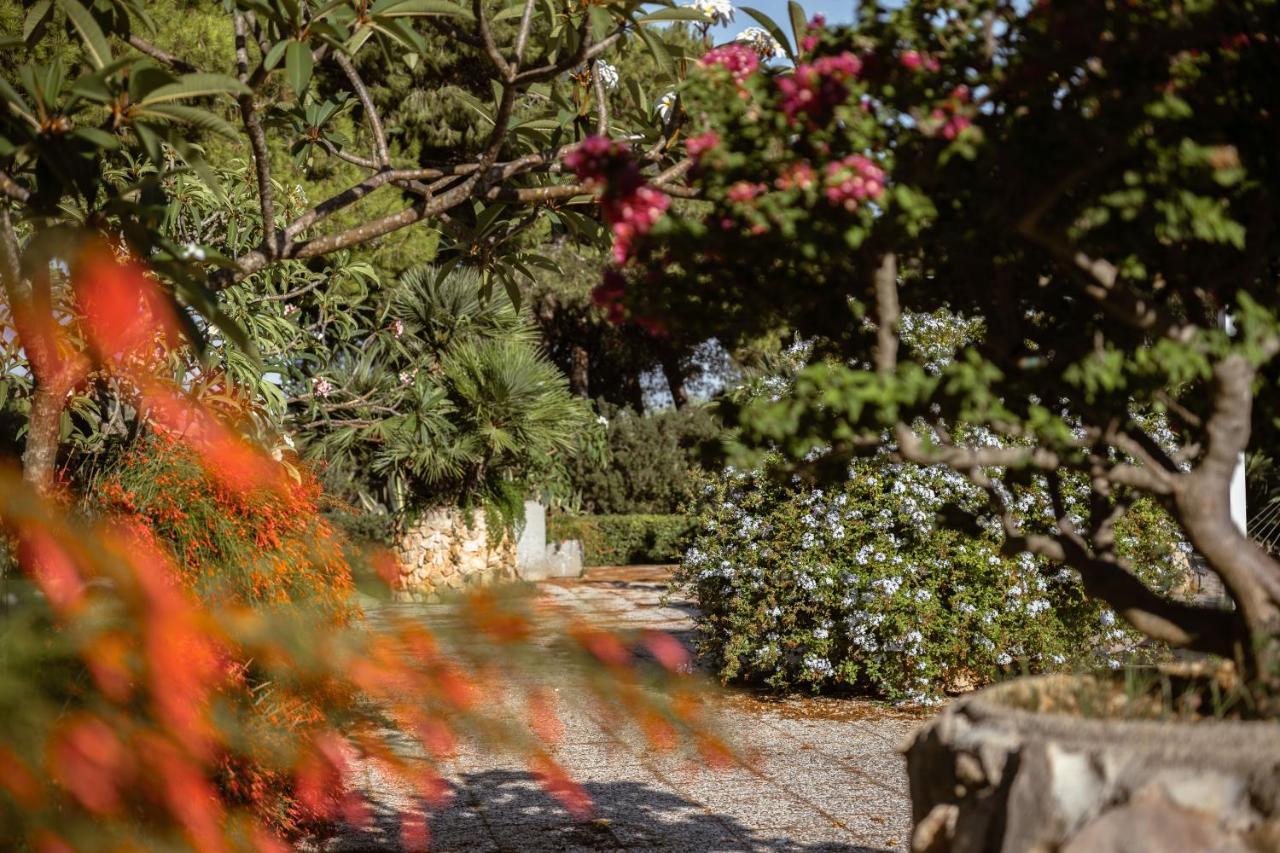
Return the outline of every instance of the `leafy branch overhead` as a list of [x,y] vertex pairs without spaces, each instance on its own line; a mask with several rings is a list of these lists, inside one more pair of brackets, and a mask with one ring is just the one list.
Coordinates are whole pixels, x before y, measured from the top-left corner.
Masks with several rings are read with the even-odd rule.
[[[389,241],[416,223],[430,224],[423,243],[439,240],[442,261],[479,268],[485,293],[500,284],[518,306],[521,283],[553,262],[530,249],[521,235],[535,225],[597,241],[592,209],[594,188],[565,168],[564,162],[590,130],[626,138],[656,184],[677,193],[685,175],[674,144],[681,122],[654,110],[657,96],[673,88],[689,39],[635,2],[564,9],[533,0],[515,3],[441,0],[355,0],[317,4],[241,0],[220,11],[136,2],[36,2],[24,13],[21,34],[8,39],[13,71],[0,76],[0,190],[6,198],[5,281],[10,304],[24,302],[49,262],[65,261],[85,231],[99,233],[148,264],[165,283],[189,338],[203,346],[227,337],[252,361],[260,357],[250,335],[227,312],[220,292],[284,263],[326,263],[320,259]],[[440,63],[442,42],[470,74],[466,85],[444,85],[438,93],[464,109],[470,131],[444,147],[417,139],[398,103],[389,104],[384,82]],[[221,204],[244,188],[227,183],[234,162],[249,163],[256,222],[229,215],[227,225],[242,229],[179,240],[177,222],[190,219],[182,198],[198,182]],[[600,63],[644,54],[658,71],[623,87],[605,85]],[[31,482],[48,483],[52,472],[51,434],[34,429],[27,444]],[[33,399],[45,388],[58,399],[46,402],[50,424],[62,394],[50,363],[32,361]],[[162,15],[184,16],[205,27],[199,47]],[[296,204],[301,184],[321,188],[316,200]]]

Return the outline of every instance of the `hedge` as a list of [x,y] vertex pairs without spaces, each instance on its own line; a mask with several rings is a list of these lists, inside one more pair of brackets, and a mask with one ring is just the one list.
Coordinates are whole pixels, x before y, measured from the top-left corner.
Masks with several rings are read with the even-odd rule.
[[591,566],[678,563],[694,530],[694,520],[684,515],[629,514],[619,515],[577,515],[557,514],[548,518],[548,540],[554,542],[575,539],[583,543],[585,565]]

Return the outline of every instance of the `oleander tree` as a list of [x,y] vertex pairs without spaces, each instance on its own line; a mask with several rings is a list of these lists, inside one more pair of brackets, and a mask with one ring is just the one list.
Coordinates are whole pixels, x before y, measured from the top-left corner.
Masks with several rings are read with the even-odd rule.
[[[407,262],[435,258],[477,270],[483,297],[502,287],[518,303],[520,283],[549,262],[520,237],[537,224],[592,237],[588,188],[563,166],[588,132],[625,136],[652,180],[676,193],[690,164],[673,146],[682,113],[655,105],[680,75],[691,40],[670,22],[710,20],[708,11],[634,2],[572,5],[440,0],[358,0],[313,4],[274,0],[186,6],[120,0],[56,0],[23,7],[2,5],[7,55],[0,69],[0,241],[5,289],[0,314],[6,408],[17,426],[4,445],[22,453],[26,481],[47,490],[70,446],[101,447],[104,424],[117,433],[134,417],[127,390],[78,369],[70,353],[43,350],[41,329],[79,311],[67,282],[85,234],[104,235],[123,255],[144,259],[183,321],[178,334],[196,345],[180,372],[217,395],[243,397],[279,414],[286,402],[263,355],[341,327],[347,307],[387,284],[382,273],[404,265],[361,253],[384,246]],[[622,81],[618,62],[644,53],[652,74]],[[460,112],[468,118],[449,130],[439,123]],[[419,247],[400,237],[417,228]]]
[[[793,6],[795,67],[766,67],[742,45],[709,51],[680,92],[699,205],[671,206],[622,146],[597,139],[579,171],[602,184],[604,215],[624,224],[598,295],[624,315],[685,333],[713,333],[728,341],[783,328],[813,340],[812,358],[789,394],[745,407],[739,415],[747,440],[784,451],[801,466],[843,475],[851,458],[887,449],[901,461],[951,468],[980,487],[988,502],[977,514],[948,513],[951,525],[996,524],[1008,552],[1029,552],[1078,571],[1086,588],[1151,639],[1232,659],[1273,709],[1280,682],[1280,566],[1232,522],[1229,486],[1256,424],[1272,425],[1280,409],[1273,379],[1280,337],[1275,186],[1280,186],[1280,95],[1271,83],[1280,69],[1280,9],[1275,2],[1038,3],[917,0],[899,5],[862,3],[853,25],[830,29]],[[1145,496],[1157,499],[1228,592],[1227,608],[1174,599],[1142,583],[1116,549],[1116,528]],[[940,311],[978,325],[982,332],[945,365],[899,346],[903,321]],[[1029,486],[1053,496],[1050,513],[1021,514],[1016,497]],[[1062,496],[1086,488],[1086,508],[1072,512]],[[997,439],[983,444],[963,440],[974,426]]]

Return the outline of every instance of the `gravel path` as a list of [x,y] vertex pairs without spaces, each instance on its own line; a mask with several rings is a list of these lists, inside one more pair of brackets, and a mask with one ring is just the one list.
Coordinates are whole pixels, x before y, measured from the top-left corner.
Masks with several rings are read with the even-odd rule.
[[[564,713],[565,735],[556,756],[591,795],[596,805],[595,820],[575,821],[515,762],[464,747],[450,764],[448,779],[455,789],[451,804],[429,815],[433,851],[596,851],[600,850],[709,851],[896,851],[908,848],[910,807],[902,761],[896,749],[921,721],[919,717],[872,703],[846,699],[770,699],[743,692],[727,692],[716,700],[727,736],[750,752],[751,769],[711,770],[692,764],[687,756],[653,751],[646,744],[621,742],[581,705]],[[665,574],[657,568],[593,569],[585,579],[540,583],[540,593],[605,625],[660,628],[687,642],[694,631],[689,608],[675,601],[664,607]],[[346,829],[322,846],[327,851],[395,850],[399,814],[420,806],[371,768],[362,783],[374,806],[375,824],[366,830]],[[427,620],[434,618],[431,605],[394,605],[401,612],[417,608]]]

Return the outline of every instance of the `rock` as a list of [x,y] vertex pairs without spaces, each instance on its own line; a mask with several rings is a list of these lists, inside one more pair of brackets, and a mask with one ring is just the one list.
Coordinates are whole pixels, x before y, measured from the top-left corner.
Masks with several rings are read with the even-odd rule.
[[1106,812],[1078,833],[1061,849],[1061,853],[1248,853],[1248,849],[1240,839],[1224,833],[1212,814],[1186,810],[1163,801],[1129,802]]
[[963,853],[1054,851],[1067,852],[1218,850],[1227,853],[1280,849],[1273,841],[1280,840],[1280,725],[1262,722],[1105,720],[1023,710],[1027,699],[1051,694],[1074,682],[1061,676],[1021,679],[960,699],[923,727],[905,748],[915,824],[912,850]]

